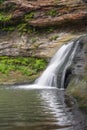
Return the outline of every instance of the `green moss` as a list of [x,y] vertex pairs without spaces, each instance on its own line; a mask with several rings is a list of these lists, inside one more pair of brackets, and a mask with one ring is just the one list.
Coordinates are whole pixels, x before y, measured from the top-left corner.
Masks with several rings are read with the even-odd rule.
[[0,22],[6,22],[11,21],[9,20],[13,17],[12,16],[11,14],[7,15],[2,13],[0,13]]
[[24,18],[25,21],[28,21],[34,18],[34,16],[35,12],[31,12],[27,14],[26,14]]
[[6,26],[8,27],[3,27],[2,30],[5,31],[14,31],[15,30],[15,26]]
[[58,36],[59,35],[55,35],[49,38],[50,41],[57,40]]
[[20,23],[17,27],[18,31],[22,32],[26,32],[27,30],[27,23]]
[[31,27],[27,22],[23,22],[19,24],[18,23],[17,29],[21,34],[24,33],[29,33],[27,34],[34,33],[35,32],[35,28]]
[[37,40],[38,39],[33,37],[31,40],[32,40],[32,43],[35,43]]
[[7,14],[2,12],[0,14],[0,29],[6,31],[14,31],[15,30],[15,26],[12,25],[8,26],[5,24],[10,22],[9,21],[12,19],[12,15],[11,14]]
[[47,10],[46,15],[51,15],[49,16],[55,17],[57,15],[57,11],[54,9],[52,9],[48,11]]
[[83,79],[81,80],[80,78],[80,82],[79,80],[77,84],[76,80],[77,81],[76,79],[73,79],[69,84],[67,89],[67,93],[73,95],[71,96],[75,97],[78,103],[80,109],[85,110],[83,111],[87,112],[87,82]]
[[4,2],[5,1],[7,0],[0,0],[0,4]]

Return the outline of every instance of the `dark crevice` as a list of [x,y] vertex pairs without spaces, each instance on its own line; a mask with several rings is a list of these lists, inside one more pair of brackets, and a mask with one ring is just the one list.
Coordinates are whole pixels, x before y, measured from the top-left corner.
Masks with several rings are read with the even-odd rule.
[[69,70],[68,68],[65,75],[64,84],[64,88],[67,88],[68,85],[72,76],[72,71],[70,67]]

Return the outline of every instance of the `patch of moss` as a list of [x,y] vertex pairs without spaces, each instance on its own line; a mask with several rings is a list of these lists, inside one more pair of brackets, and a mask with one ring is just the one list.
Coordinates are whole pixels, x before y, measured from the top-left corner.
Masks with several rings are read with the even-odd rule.
[[77,83],[74,78],[69,84],[67,89],[67,93],[73,95],[71,96],[75,97],[78,103],[80,109],[81,107],[82,110],[85,109],[83,110],[87,112],[87,82],[86,81],[82,79],[83,80],[78,81],[78,83]]
[[15,30],[15,26],[6,26],[5,28],[5,26],[1,29],[4,31],[14,31]]
[[34,16],[35,12],[31,12],[27,14],[26,14],[24,18],[25,21],[28,21],[34,18]]
[[15,26],[11,25],[8,25],[7,27],[6,23],[10,23],[9,22],[12,18],[12,14],[8,13],[10,14],[8,14],[1,12],[0,13],[0,29],[6,31],[14,31],[15,30]]
[[27,30],[27,23],[20,23],[17,27],[18,31],[22,32],[26,32]]
[[51,37],[50,36],[49,40],[52,41],[57,39],[58,37],[58,35],[55,35]]
[[34,43],[37,41],[37,40],[38,39],[34,37],[31,39],[33,44]]
[[46,15],[51,15],[49,16],[55,17],[57,15],[57,11],[54,9],[52,9],[48,11],[47,10]]
[[22,33],[26,33],[31,34],[29,33],[35,32],[34,28],[30,26],[27,22],[23,22],[17,25],[17,29],[22,35]]
[[9,20],[13,17],[12,16],[11,14],[7,15],[2,13],[0,13],[0,22],[6,22],[11,21]]
[[5,1],[7,0],[0,0],[0,4],[4,2]]

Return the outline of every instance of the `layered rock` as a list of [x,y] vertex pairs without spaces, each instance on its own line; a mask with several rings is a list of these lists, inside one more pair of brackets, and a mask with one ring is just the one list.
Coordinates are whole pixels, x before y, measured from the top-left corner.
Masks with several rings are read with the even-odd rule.
[[77,100],[79,104],[80,108],[81,108],[87,112],[87,35],[86,35],[82,37],[80,41],[79,46],[77,50],[77,52],[73,61],[71,68],[71,80],[70,80],[68,85],[67,87],[67,91],[68,93],[73,95]]
[[4,32],[0,33],[0,56],[23,56],[38,57],[42,57],[48,59],[52,57],[61,46],[62,45],[75,38],[80,36],[81,34],[82,36],[82,31],[81,33],[73,34],[71,30],[71,32],[66,31],[64,32],[60,31],[60,32],[56,30],[57,31],[49,32],[51,33],[47,32],[43,32],[40,36],[40,34],[24,34],[20,35],[17,31],[11,32],[7,33],[9,32]]
[[11,1],[6,1],[0,6],[0,10],[8,11],[8,15],[9,13],[11,14],[11,18],[7,21],[0,21],[1,24],[9,25],[13,24],[12,25],[19,23],[21,21],[23,21],[23,19],[26,14],[31,14],[29,13],[33,12],[33,15],[26,20],[25,21],[30,25],[36,27],[41,27],[52,26],[56,25],[59,26],[65,24],[71,24],[69,25],[78,24],[83,25],[87,23],[87,5],[83,0],[83,2],[79,0],[80,1],[76,0],[72,1],[66,0],[58,0],[60,1],[54,0],[40,0],[34,1],[22,0],[18,1],[20,0],[13,1],[15,0],[9,0]]
[[[87,32],[87,4],[83,1],[79,0],[72,0],[74,1],[66,0],[39,0],[5,0],[0,6],[0,29],[5,31],[1,31],[0,36],[0,55],[19,56],[19,55],[23,56],[44,57],[50,58],[57,50],[62,44],[82,34],[82,30],[83,31]],[[81,32],[80,34],[73,34],[73,31]],[[52,28],[55,27],[54,29]]]

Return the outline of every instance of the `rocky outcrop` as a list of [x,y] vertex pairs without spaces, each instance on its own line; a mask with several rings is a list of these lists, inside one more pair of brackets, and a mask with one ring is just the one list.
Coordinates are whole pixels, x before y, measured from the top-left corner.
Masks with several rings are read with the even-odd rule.
[[58,30],[51,32],[50,33],[46,31],[41,34],[42,35],[38,34],[33,34],[35,33],[29,34],[24,34],[20,35],[19,32],[16,31],[12,32],[1,32],[0,35],[0,56],[23,56],[42,57],[48,59],[52,57],[60,47],[62,45],[70,40],[80,36],[82,33],[83,32],[79,33],[78,33],[74,35],[72,32],[73,31],[69,32],[68,31],[62,32]]
[[54,25],[60,26],[66,24],[67,25],[69,23],[71,25],[77,24],[83,22],[81,23],[86,24],[87,20],[86,21],[87,17],[87,12],[81,11],[83,12],[77,13],[79,12],[75,13],[65,14],[61,16],[53,18],[49,17],[51,18],[47,18],[43,19],[39,18],[40,19],[30,21],[29,24],[35,27],[41,27],[52,26],[56,26]]
[[[83,31],[87,32],[87,5],[84,1],[80,0],[72,0],[74,1],[66,0],[39,0],[3,0],[5,1],[0,4],[0,30],[2,30],[0,33],[0,56],[4,55],[13,56],[17,56],[21,55],[22,56],[26,56],[41,57],[45,57],[50,58],[57,50],[60,46],[69,40],[70,40],[82,34],[82,30]],[[74,36],[73,31],[77,31],[81,33],[76,34],[76,32]]]
[[[29,25],[36,27],[39,27],[54,26],[54,25],[61,26],[59,25],[63,26],[65,24],[69,24],[70,26],[76,24],[81,26],[81,24],[83,25],[87,23],[87,5],[84,1],[78,0],[68,1],[70,0],[62,0],[58,1],[54,0],[40,0],[34,1],[30,0],[30,1],[27,0],[23,1],[25,0],[18,1],[20,0],[13,1],[15,0],[9,0],[11,1],[6,1],[1,4],[0,9],[2,11],[6,12],[8,15],[7,14],[7,18],[9,14],[12,16],[7,20],[1,21],[0,19],[0,24],[3,25],[13,25],[17,24],[21,22],[25,22]],[[26,19],[25,15],[29,15],[28,16]]]
[[81,108],[87,111],[87,35],[84,36],[80,39],[79,46],[77,50],[76,54],[71,67],[71,73],[72,71],[71,75],[71,79],[67,87],[67,91],[68,93],[73,95],[77,100],[79,104],[80,108]]

